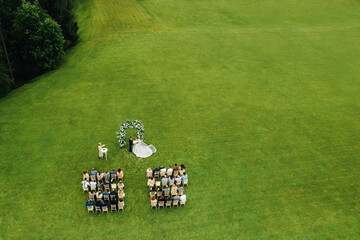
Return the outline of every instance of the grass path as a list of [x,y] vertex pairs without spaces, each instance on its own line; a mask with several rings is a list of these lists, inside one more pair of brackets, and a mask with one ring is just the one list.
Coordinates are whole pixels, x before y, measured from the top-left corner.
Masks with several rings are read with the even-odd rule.
[[[16,90],[0,102],[0,180],[2,184],[0,215],[0,239],[79,239],[112,236],[123,239],[185,238],[190,239],[306,239],[359,239],[359,134],[360,129],[359,100],[360,39],[358,18],[359,2],[350,0],[256,1],[236,0],[208,1],[164,0],[82,0],[78,9],[81,36],[80,43],[70,51],[61,67]],[[124,213],[88,215],[84,205],[86,197],[81,190],[81,171],[93,167],[103,170],[118,166],[125,170],[126,206]],[[181,209],[150,210],[144,173],[148,166],[185,163],[189,176],[189,187],[185,189],[189,203]],[[145,138],[159,150],[153,157],[141,160],[117,147],[115,133],[120,122],[126,119],[141,119],[145,126]],[[109,163],[96,158],[98,141],[104,142],[109,148]]]

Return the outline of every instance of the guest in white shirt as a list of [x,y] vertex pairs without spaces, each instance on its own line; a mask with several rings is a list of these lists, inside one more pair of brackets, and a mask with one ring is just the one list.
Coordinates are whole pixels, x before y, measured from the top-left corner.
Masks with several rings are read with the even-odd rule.
[[96,194],[96,198],[98,203],[102,198],[102,196],[103,196],[101,191],[98,191]]
[[173,172],[173,170],[170,165],[169,168],[167,170],[167,174],[168,176],[172,176]]
[[97,183],[96,183],[93,179],[90,183],[91,190],[96,190]]
[[180,197],[180,201],[184,203],[186,202],[186,195],[181,195]]
[[147,171],[146,175],[148,178],[152,177],[152,173],[153,173],[151,168],[148,168]]
[[83,188],[86,189],[88,189],[90,186],[89,182],[87,180],[83,180],[81,183],[83,184]]
[[118,184],[118,188],[119,190],[123,190],[124,187],[124,183],[122,183],[121,179]]
[[155,183],[154,179],[152,178],[154,177],[152,177],[148,179],[148,184],[147,182],[148,187],[153,187]]
[[163,176],[166,174],[166,168],[163,166],[160,170],[160,175]]

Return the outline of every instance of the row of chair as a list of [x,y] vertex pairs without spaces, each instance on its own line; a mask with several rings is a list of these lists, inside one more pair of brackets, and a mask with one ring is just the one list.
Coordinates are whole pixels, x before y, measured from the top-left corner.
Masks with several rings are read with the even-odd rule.
[[[96,206],[92,205],[94,206],[87,206],[88,213],[93,212],[100,212],[104,213],[104,212],[108,213],[108,206]],[[116,205],[117,204],[111,204],[110,207],[112,213],[114,211],[117,212],[121,210],[124,211],[124,202],[120,202]]]
[[160,209],[161,207],[165,208],[169,207],[171,208],[172,206],[175,207],[186,205],[184,204],[186,203],[179,200],[167,200],[165,201],[151,201],[151,208],[154,208],[154,206],[157,210],[158,206]]
[[[155,187],[158,188],[156,187],[161,187],[162,183],[161,181],[148,181],[149,184],[148,185],[149,188]],[[188,183],[188,180],[187,179],[183,181],[185,182],[178,181],[173,183],[177,186],[182,186],[180,185],[184,186],[186,185],[187,187]],[[165,187],[165,185],[162,186]],[[168,185],[167,183],[166,185]]]

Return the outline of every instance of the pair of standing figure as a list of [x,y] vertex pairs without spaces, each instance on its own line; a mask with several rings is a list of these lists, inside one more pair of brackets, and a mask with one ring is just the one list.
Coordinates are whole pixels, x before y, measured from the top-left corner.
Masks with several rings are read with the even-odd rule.
[[133,152],[136,156],[142,158],[146,158],[150,156],[154,153],[156,152],[156,148],[152,145],[148,145],[146,144],[137,137],[135,141],[132,140],[132,137],[130,137],[129,140],[129,152]]

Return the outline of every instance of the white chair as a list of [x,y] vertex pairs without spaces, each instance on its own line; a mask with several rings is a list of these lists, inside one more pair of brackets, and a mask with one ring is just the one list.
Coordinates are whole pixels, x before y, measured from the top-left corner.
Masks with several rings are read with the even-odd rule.
[[94,212],[94,206],[87,206],[88,213],[93,212]]
[[108,149],[106,148],[102,148],[102,153],[105,154],[105,158],[107,161],[107,155]]

